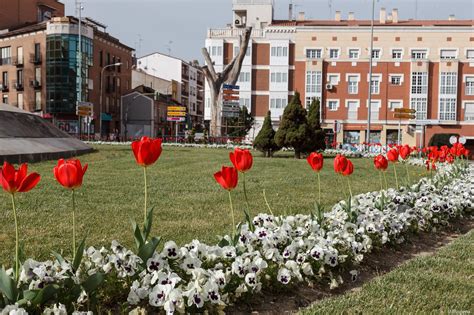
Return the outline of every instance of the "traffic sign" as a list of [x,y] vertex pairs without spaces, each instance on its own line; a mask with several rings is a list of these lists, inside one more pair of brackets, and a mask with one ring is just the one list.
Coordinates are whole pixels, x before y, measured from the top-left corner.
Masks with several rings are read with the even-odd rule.
[[239,90],[230,90],[224,89],[223,92],[224,95],[238,95],[240,93]]
[[184,122],[186,120],[185,117],[167,117],[167,121],[178,122]]
[[185,117],[186,116],[186,112],[174,112],[168,111],[167,114],[167,116],[181,117]]
[[407,113],[395,113],[394,116],[394,118],[403,119],[415,119],[416,117],[416,115]]
[[76,109],[76,115],[84,117],[91,116],[93,115],[93,103],[87,102],[77,102]]
[[465,137],[463,136],[461,136],[458,140],[458,142],[464,145],[466,142],[467,141]]
[[240,112],[240,108],[232,107],[224,107],[223,110],[223,112],[235,112],[239,113]]
[[78,116],[84,117],[88,117],[92,115],[93,114],[89,111],[77,111],[76,114]]
[[228,101],[235,100],[237,101],[241,98],[237,95],[223,95],[223,99],[224,101]]
[[239,90],[240,88],[240,86],[227,84],[224,84],[223,87],[224,89],[228,89]]
[[179,111],[186,111],[186,107],[182,106],[170,106],[166,109],[169,111],[174,111],[172,112]]
[[225,111],[227,112],[222,112],[222,116],[228,118],[238,118],[240,114],[238,113],[240,112],[233,112]]
[[409,113],[413,114],[417,112],[416,111],[415,109],[403,108],[395,108],[394,111],[396,113]]
[[455,136],[451,136],[449,139],[450,144],[452,144],[452,145],[458,142],[458,138]]

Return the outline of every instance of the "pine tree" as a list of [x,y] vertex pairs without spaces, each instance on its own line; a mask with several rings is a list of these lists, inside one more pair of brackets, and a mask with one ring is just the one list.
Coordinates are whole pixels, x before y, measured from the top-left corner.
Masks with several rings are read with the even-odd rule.
[[309,153],[314,151],[323,150],[325,149],[325,134],[321,127],[320,120],[320,103],[319,99],[313,99],[309,109],[307,121],[309,129],[309,136],[307,140],[307,143],[305,147],[305,152]]
[[265,157],[272,157],[274,153],[281,148],[275,143],[275,132],[272,125],[271,117],[271,113],[272,112],[268,111],[261,129],[254,141],[254,148],[255,148],[263,153]]
[[309,136],[309,130],[307,122],[306,111],[302,106],[299,93],[295,91],[295,94],[291,101],[287,106],[285,110],[278,130],[275,136],[275,142],[281,147],[292,147],[295,152],[295,158],[300,158],[302,152],[305,152],[305,145],[307,144],[307,140]]
[[232,137],[245,137],[249,131],[252,127],[254,122],[254,118],[252,116],[248,111],[247,107],[243,106],[240,110],[239,117],[233,118],[228,119],[227,123],[232,127],[228,127],[228,135]]

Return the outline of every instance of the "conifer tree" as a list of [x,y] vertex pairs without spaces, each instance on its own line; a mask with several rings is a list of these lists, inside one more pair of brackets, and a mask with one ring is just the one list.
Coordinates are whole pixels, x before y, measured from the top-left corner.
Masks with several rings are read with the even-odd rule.
[[261,129],[254,141],[254,148],[255,148],[263,153],[265,157],[272,157],[274,153],[281,148],[275,143],[275,132],[272,125],[271,117],[271,113],[272,112],[268,111]]

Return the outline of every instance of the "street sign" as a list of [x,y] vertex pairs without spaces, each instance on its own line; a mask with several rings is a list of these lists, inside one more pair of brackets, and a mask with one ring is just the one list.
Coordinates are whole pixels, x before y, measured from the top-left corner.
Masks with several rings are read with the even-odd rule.
[[416,117],[416,115],[405,113],[395,113],[394,116],[394,118],[403,119],[415,119]]
[[184,117],[167,117],[167,121],[172,122],[183,122],[187,119]]
[[225,95],[224,93],[223,98],[223,100],[226,101],[235,100],[237,101],[241,98],[237,95]]
[[395,108],[394,111],[396,113],[408,113],[412,114],[416,113],[416,110],[415,109],[403,108]]
[[222,116],[226,118],[238,118],[239,116],[239,112],[233,112],[225,111],[227,112],[222,112]]
[[84,117],[91,116],[93,115],[93,103],[87,102],[77,102],[76,109],[76,115]]
[[89,111],[82,111],[80,110],[76,112],[77,117],[78,116],[85,117],[89,117],[93,114]]
[[180,106],[170,106],[166,109],[169,111],[175,112],[176,111],[184,111],[184,112],[186,111],[186,107]]
[[235,101],[223,101],[222,104],[224,106],[240,106],[240,103]]
[[464,138],[463,136],[459,138],[458,142],[464,145],[466,142],[467,141],[465,137]]
[[225,112],[240,113],[240,108],[225,108],[224,107],[223,112]]
[[239,90],[240,88],[240,86],[227,84],[224,84],[223,86],[223,90],[224,89]]
[[184,117],[186,116],[186,112],[180,112],[182,111],[176,112],[172,112],[168,111],[167,114],[168,116],[179,117]]

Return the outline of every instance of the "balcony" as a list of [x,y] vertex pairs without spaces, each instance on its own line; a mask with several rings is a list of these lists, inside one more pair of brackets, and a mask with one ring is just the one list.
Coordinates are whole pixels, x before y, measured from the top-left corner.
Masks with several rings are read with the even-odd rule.
[[41,87],[41,81],[35,80],[31,80],[30,82],[30,86],[34,88],[35,89],[40,89]]
[[13,63],[15,66],[19,68],[24,66],[24,59],[23,57],[19,58],[21,57],[14,57],[13,59]]
[[30,62],[36,65],[38,65],[42,63],[42,59],[41,55],[31,54],[30,57]]
[[22,81],[18,81],[16,80],[14,81],[13,82],[14,88],[18,91],[23,91],[24,89],[24,85]]
[[182,90],[181,94],[183,95],[181,96],[189,97],[189,92],[188,92],[184,90]]
[[[245,29],[223,28],[218,28],[214,29],[209,29],[207,33],[207,37],[210,38],[231,38],[238,37],[244,34]],[[265,37],[265,30],[261,29],[252,29],[251,37],[254,38],[261,38]]]
[[9,90],[8,83],[0,83],[0,91],[4,92],[8,92]]
[[10,57],[6,57],[8,58],[0,58],[0,66],[3,65],[11,65],[12,62],[12,58]]

